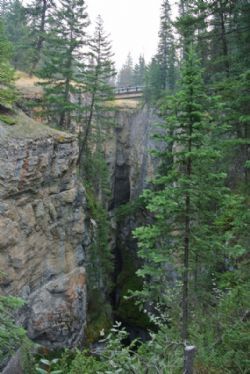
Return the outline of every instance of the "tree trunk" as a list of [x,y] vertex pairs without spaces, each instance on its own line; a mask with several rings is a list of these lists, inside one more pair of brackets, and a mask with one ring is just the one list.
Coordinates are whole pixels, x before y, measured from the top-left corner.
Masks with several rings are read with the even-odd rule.
[[224,58],[224,63],[227,76],[229,76],[230,69],[229,62],[228,45],[227,46],[226,32],[224,16],[221,0],[219,2],[219,10],[218,8],[220,20],[222,45],[223,52]]
[[186,346],[184,350],[184,369],[183,374],[193,374],[193,365],[196,351],[196,347],[194,346]]
[[[189,302],[188,297],[189,279],[189,263],[190,241],[190,194],[187,190],[185,198],[185,220],[184,243],[184,255],[183,268],[184,266],[183,273],[183,284],[182,307],[182,338],[184,345],[188,338],[188,306]],[[186,176],[188,179],[191,177],[192,167],[192,161],[190,155],[187,160],[186,171]],[[191,152],[192,148],[192,141],[191,137],[192,133],[192,125],[191,120],[189,126],[189,131],[188,136],[189,134],[188,147],[188,152]]]
[[41,23],[39,29],[39,34],[37,43],[35,48],[36,50],[36,55],[33,62],[30,74],[31,76],[35,70],[38,63],[40,59],[41,52],[45,38],[44,36],[45,30],[46,17],[46,13],[48,8],[47,0],[43,0],[43,4],[41,18]]

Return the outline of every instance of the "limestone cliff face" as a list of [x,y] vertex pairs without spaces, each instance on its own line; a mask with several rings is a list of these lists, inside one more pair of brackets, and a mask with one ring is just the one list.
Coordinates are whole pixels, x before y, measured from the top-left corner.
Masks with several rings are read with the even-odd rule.
[[28,334],[32,339],[49,347],[75,346],[82,338],[86,319],[86,285],[84,264],[85,258],[85,250],[90,241],[85,213],[86,209],[85,192],[78,182],[76,176],[76,161],[78,154],[77,141],[73,136],[51,129],[36,123],[19,112],[16,125],[9,126],[0,122],[0,271],[5,273],[0,280],[0,293],[5,294],[19,295],[28,302],[20,317],[28,329]]
[[157,147],[157,149],[161,149],[161,144],[156,144],[152,136],[159,131],[158,125],[162,121],[153,110],[145,106],[144,108],[130,109],[117,111],[115,133],[107,145],[107,160],[110,166],[110,170],[113,194],[113,201],[112,205],[116,207],[122,204],[133,200],[138,197],[147,186],[155,174],[159,162],[156,158],[152,156],[150,152]]

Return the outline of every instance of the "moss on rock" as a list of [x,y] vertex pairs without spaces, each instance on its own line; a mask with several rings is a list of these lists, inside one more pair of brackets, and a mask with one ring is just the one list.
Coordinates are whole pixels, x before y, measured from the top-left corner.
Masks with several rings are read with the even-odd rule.
[[1,121],[5,124],[10,125],[14,125],[16,124],[16,120],[13,116],[9,115],[0,114],[0,121]]
[[104,331],[106,334],[112,325],[112,310],[110,304],[105,300],[105,296],[98,289],[88,290],[89,301],[88,304],[88,318],[87,327],[85,333],[86,343],[89,344],[96,342],[100,339],[100,331]]

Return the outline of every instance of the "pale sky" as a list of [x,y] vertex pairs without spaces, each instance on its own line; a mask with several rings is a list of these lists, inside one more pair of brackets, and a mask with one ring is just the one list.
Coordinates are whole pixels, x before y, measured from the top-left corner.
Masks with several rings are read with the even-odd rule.
[[[86,0],[88,12],[91,22],[91,26],[90,30],[93,30],[96,17],[100,14],[103,19],[105,31],[110,34],[110,39],[112,43],[116,68],[120,69],[130,51],[135,64],[138,60],[140,54],[144,55],[147,63],[148,63],[157,50],[159,26],[160,26],[160,9],[162,0]],[[176,6],[173,6],[172,11],[176,14]],[[170,4],[175,4],[176,0],[170,0]],[[23,0],[24,5],[29,0]]]
[[144,55],[147,63],[156,51],[157,47],[159,26],[160,22],[160,7],[163,0],[86,0],[89,16],[93,25],[98,14],[103,18],[105,31],[110,34],[110,39],[112,42],[114,57],[117,69],[121,68],[122,64],[124,63],[129,52],[131,53],[134,63],[136,63],[140,54]]

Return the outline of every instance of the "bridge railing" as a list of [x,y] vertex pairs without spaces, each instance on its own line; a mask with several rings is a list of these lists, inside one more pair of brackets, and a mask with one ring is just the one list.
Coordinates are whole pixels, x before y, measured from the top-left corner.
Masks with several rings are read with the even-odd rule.
[[141,93],[144,91],[144,86],[130,86],[128,87],[116,87],[114,90],[115,94],[118,95],[126,94]]

